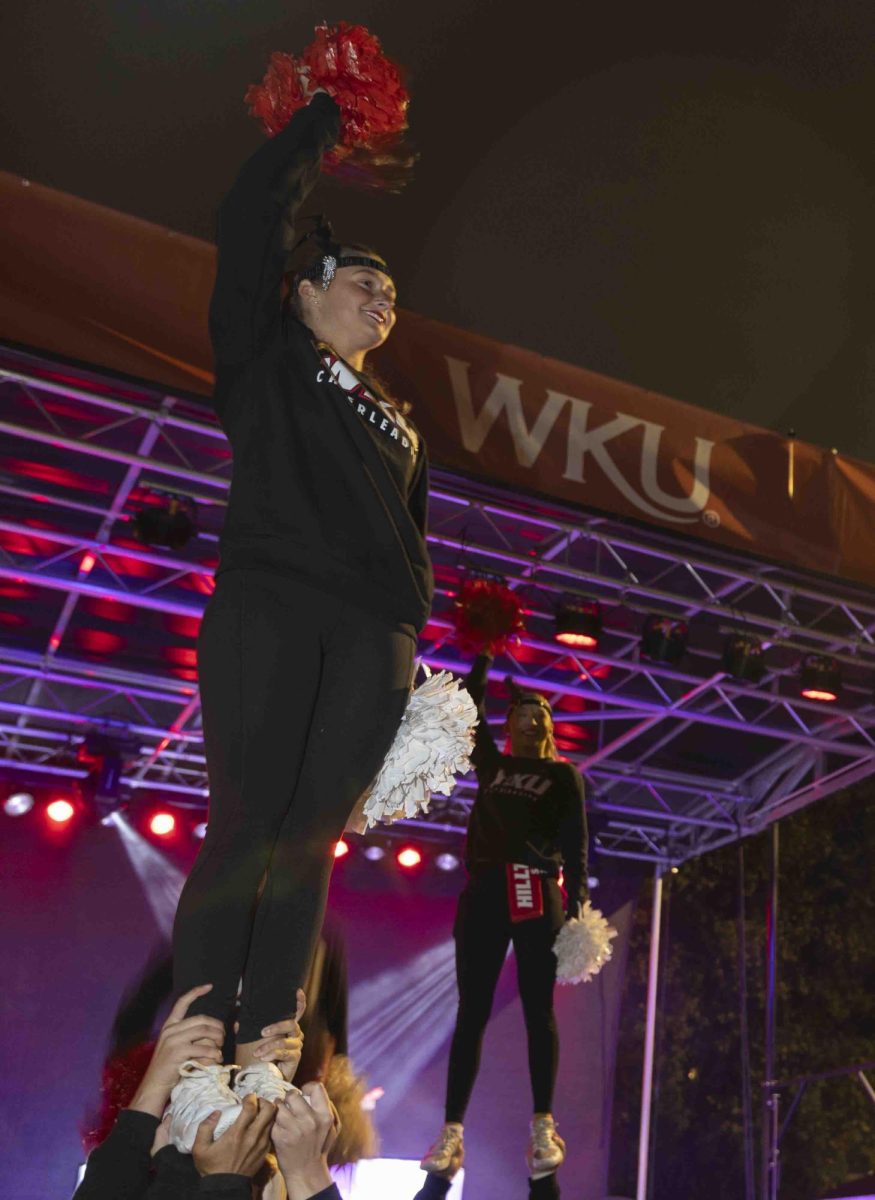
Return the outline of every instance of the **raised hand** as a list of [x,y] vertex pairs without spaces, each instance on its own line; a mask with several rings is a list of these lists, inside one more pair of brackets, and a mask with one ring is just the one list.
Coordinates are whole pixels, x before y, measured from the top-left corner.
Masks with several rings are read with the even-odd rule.
[[177,1000],[162,1027],[150,1064],[128,1108],[150,1113],[160,1118],[168,1101],[171,1089],[178,1082],[180,1065],[190,1058],[206,1064],[221,1063],[225,1032],[223,1023],[219,1019],[207,1016],[186,1017],[187,1010],[194,1000],[208,992],[213,984],[205,984],[194,988],[184,994]]
[[295,1092],[290,1093],[279,1107],[271,1135],[279,1167],[288,1191],[288,1200],[306,1200],[331,1185],[327,1162],[327,1155],[339,1132],[339,1120],[324,1088],[319,1082],[304,1085],[303,1096]]
[[200,1124],[192,1150],[192,1161],[201,1176],[216,1174],[236,1174],[252,1178],[260,1169],[271,1146],[271,1131],[277,1112],[276,1108],[269,1102],[250,1094],[243,1098],[240,1112],[235,1121],[216,1141],[213,1137],[215,1128],[220,1116],[218,1112],[213,1113]]
[[298,988],[296,1014],[294,1019],[289,1019],[273,1023],[262,1030],[263,1038],[249,1045],[249,1050],[252,1058],[256,1061],[271,1061],[276,1063],[287,1081],[291,1081],[296,1073],[301,1058],[303,1047],[303,1036],[298,1023],[306,1010],[306,998],[303,990]]

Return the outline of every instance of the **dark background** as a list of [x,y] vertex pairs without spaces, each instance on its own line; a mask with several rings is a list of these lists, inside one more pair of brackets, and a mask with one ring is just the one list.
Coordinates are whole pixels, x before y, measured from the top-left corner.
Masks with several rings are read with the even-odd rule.
[[517,8],[499,0],[444,0],[439,4],[349,1],[336,12],[319,2],[265,0],[31,0],[5,8],[0,36],[5,52],[0,84],[4,114],[0,166],[38,181],[205,238],[211,237],[216,205],[239,163],[262,136],[241,103],[247,84],[260,78],[272,49],[301,50],[322,18],[366,22],[410,73],[412,130],[422,156],[415,180],[401,198],[363,195],[327,182],[314,202],[328,208],[342,237],[374,242],[394,263],[405,306],[446,321],[769,427],[875,459],[873,297],[871,114],[875,111],[875,7],[870,0],[742,0],[734,5],[573,2]]

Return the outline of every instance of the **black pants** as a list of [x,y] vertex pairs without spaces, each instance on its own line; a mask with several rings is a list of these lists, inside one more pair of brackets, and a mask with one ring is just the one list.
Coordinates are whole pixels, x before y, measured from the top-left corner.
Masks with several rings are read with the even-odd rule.
[[270,572],[236,570],[221,574],[201,626],[198,657],[210,799],[207,835],[181,896],[174,928],[174,985],[178,992],[209,981],[214,988],[190,1009],[227,1020],[242,976],[239,1041],[256,1041],[265,1025],[294,1015],[296,988],[303,985],[323,917],[335,844],[359,796],[374,778],[393,739],[406,703],[415,652],[413,632],[385,623],[342,600]]
[[558,882],[543,878],[544,916],[515,923],[510,922],[505,869],[500,867],[471,879],[461,896],[454,930],[459,1001],[458,1015],[450,1053],[445,1120],[462,1123],[478,1070],[483,1036],[492,1008],[495,990],[510,940],[516,956],[519,989],[527,1029],[529,1066],[535,1112],[550,1112],[559,1054],[558,1032],[552,1005],[557,963],[551,948],[565,917]]

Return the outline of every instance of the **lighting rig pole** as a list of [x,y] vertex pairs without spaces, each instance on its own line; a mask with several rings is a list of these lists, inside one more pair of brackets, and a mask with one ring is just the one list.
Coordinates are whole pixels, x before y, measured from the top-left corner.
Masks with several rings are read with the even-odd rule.
[[642,1089],[636,1200],[647,1200],[649,1183],[649,1155],[652,1103],[654,1058],[659,976],[664,864],[658,864],[655,871],[654,880],[649,954],[645,1033],[644,1060],[642,1074]]
[[779,887],[779,822],[774,821],[771,826],[771,851],[770,888],[766,914],[767,960],[767,976],[765,1016],[765,1070],[763,1087],[762,1200],[777,1200],[779,1180],[779,1094],[775,1080],[776,979],[777,965],[777,934]]

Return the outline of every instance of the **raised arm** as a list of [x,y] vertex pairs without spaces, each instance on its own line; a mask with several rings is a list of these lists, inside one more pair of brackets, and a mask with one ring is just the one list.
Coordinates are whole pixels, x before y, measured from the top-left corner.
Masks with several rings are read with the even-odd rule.
[[113,1129],[105,1140],[90,1153],[82,1182],[76,1190],[73,1200],[143,1200],[149,1187],[151,1164],[150,1152],[159,1123],[159,1117],[140,1111],[122,1110]]
[[496,744],[487,720],[485,700],[489,669],[493,660],[491,655],[484,652],[477,656],[465,681],[465,686],[477,707],[479,718],[475,731],[475,741],[471,759],[478,774],[494,769],[500,761],[501,753]]
[[588,897],[588,838],[583,779],[575,768],[568,763],[569,780],[564,811],[559,832],[559,839],[563,857],[565,885],[567,894],[567,913],[569,917],[578,915],[579,909]]
[[306,108],[299,110],[281,132],[263,144],[245,164],[219,209],[217,276],[210,307],[210,332],[216,365],[243,364],[268,345],[279,329],[281,318],[280,292],[293,225],[298,209],[318,179],[323,154],[335,144],[339,133],[339,108],[327,93],[316,93]]

